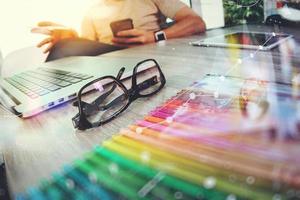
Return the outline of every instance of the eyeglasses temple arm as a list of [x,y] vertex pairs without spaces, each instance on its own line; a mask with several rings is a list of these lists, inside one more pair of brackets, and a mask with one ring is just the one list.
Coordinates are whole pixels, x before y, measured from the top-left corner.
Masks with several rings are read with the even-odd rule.
[[146,89],[150,86],[155,85],[157,82],[158,84],[157,76],[153,76],[148,79],[142,82],[137,85],[138,90],[141,90]]
[[122,67],[119,71],[117,77],[116,75],[117,80],[120,80],[125,70],[125,67]]
[[[157,83],[157,77],[155,76],[152,77],[144,81],[137,85],[138,86],[139,90],[145,89],[150,86],[148,85],[153,85]],[[115,105],[124,100],[123,97],[124,99],[125,94],[123,94],[119,96],[112,101],[108,104],[102,107],[98,107],[98,109],[105,110]],[[130,92],[133,90],[128,91]]]

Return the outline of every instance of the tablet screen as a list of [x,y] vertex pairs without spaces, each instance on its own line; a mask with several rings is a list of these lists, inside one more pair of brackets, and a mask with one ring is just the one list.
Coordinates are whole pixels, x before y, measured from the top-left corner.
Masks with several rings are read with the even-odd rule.
[[243,32],[239,32],[235,33],[227,35],[224,36],[226,40],[227,43],[232,44],[250,45],[261,46],[268,46],[275,43],[281,39],[282,38],[288,37],[290,35],[284,34],[279,34],[265,33],[261,33]]
[[245,48],[267,50],[271,49],[290,37],[292,37],[292,35],[279,33],[274,33],[252,32],[236,32],[234,33],[226,34],[213,37],[198,41],[194,42],[192,42],[192,45],[199,46],[203,46],[224,47]]

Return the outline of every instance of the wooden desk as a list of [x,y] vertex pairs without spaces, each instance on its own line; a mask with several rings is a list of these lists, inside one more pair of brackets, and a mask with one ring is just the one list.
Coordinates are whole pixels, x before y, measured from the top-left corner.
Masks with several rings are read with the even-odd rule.
[[[207,73],[246,74],[250,71],[256,72],[254,67],[259,67],[259,70],[268,71],[272,72],[274,67],[280,66],[280,55],[278,49],[271,52],[257,52],[254,59],[236,65],[239,60],[254,52],[249,50],[235,50],[223,48],[203,48],[190,46],[189,41],[194,41],[206,37],[237,30],[275,31],[273,27],[250,26],[239,26],[231,28],[211,30],[202,35],[179,39],[170,40],[163,44],[152,44],[148,45],[102,55],[100,59],[111,58],[119,59],[134,58],[141,61],[145,58],[155,58],[160,64],[167,79],[167,83],[164,89],[158,94],[150,98],[144,99],[139,99],[135,102],[120,116],[105,126],[82,132],[74,130],[71,119],[76,113],[77,109],[72,107],[71,103],[52,109],[33,118],[24,120],[18,118],[3,110],[0,110],[0,116],[1,120],[0,127],[0,150],[4,154],[11,193],[14,195],[25,190],[28,186],[36,185],[41,178],[47,178],[53,172],[59,170],[61,166],[70,162],[76,158],[80,157],[94,146],[109,138],[114,134],[118,133],[119,129],[133,123],[136,120],[140,118],[156,106],[162,103],[167,99],[183,88],[189,85],[194,81],[199,79]],[[73,58],[69,58],[53,63],[60,65],[66,64]],[[291,32],[296,35],[300,35],[300,30],[287,29],[286,32]],[[86,58],[86,60],[93,59],[98,58]]]

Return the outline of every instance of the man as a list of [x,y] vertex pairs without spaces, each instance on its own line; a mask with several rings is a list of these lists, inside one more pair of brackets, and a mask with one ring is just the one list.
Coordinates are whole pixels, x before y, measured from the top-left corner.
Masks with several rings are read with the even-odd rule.
[[[205,30],[205,22],[194,11],[179,0],[101,0],[89,10],[83,20],[81,33],[80,37],[74,30],[51,22],[40,22],[38,25],[39,27],[32,30],[34,32],[46,34],[50,36],[39,43],[37,47],[47,46],[44,52],[50,52],[47,60],[53,60],[62,57],[72,55],[97,55],[124,47],[140,44],[152,43],[156,41],[155,34],[158,31],[164,35],[164,39],[168,39],[186,36],[206,31]],[[110,23],[114,21],[120,20],[129,18],[133,19],[134,29],[118,32],[117,37],[114,37],[110,28]],[[167,17],[174,20],[175,24],[165,29],[161,30],[161,24],[165,23]],[[89,40],[77,39],[73,38],[83,38]],[[90,41],[99,41],[97,43]],[[82,48],[74,48],[76,46]],[[114,44],[112,46],[107,44]],[[71,46],[72,48],[67,48]]]

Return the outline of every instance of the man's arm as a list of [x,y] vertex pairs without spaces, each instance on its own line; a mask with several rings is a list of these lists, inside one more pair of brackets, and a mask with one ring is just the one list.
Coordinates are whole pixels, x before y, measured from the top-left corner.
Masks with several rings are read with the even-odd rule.
[[205,23],[200,16],[195,13],[192,9],[186,6],[186,7],[181,8],[176,14],[174,19],[176,23],[172,26],[164,30],[165,33],[167,38],[175,38],[180,37],[187,36],[203,32],[207,29]]
[[[187,6],[183,6],[174,16],[175,24],[168,28],[163,30],[165,33],[167,38],[175,38],[187,36],[203,32],[206,30],[206,26],[204,22],[201,17],[196,14],[192,9]],[[153,32],[143,31],[145,30],[131,29],[133,30],[128,30],[119,32],[117,38],[113,38],[113,42],[116,43],[128,44],[135,43],[141,43],[143,44],[148,43],[155,42],[154,34]],[[128,38],[125,38],[129,36],[132,36]]]

